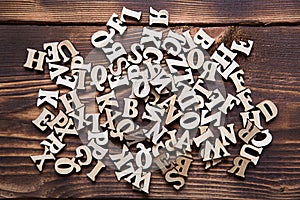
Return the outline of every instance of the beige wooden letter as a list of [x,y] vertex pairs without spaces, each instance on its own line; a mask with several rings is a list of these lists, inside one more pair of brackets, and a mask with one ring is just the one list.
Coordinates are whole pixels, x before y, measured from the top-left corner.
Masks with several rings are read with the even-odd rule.
[[[47,53],[40,51],[38,51],[34,49],[27,48],[28,53],[26,62],[25,63],[23,66],[26,68],[28,68],[32,69],[33,67],[33,63],[37,64],[35,65],[37,66],[33,69],[40,71],[41,71],[45,70],[43,69],[44,59]],[[36,60],[34,57],[36,53],[38,53],[38,57]]]

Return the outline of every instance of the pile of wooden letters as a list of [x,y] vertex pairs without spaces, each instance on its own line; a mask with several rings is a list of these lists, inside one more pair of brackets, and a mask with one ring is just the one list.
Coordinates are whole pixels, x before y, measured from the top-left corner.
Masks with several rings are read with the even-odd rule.
[[[149,20],[149,27],[142,27],[140,41],[131,44],[129,53],[123,46],[127,29],[126,20],[140,20],[142,13],[123,7],[120,17],[115,12],[107,22],[107,30],[100,30],[91,35],[91,44],[106,57],[107,66],[86,61],[69,40],[44,43],[42,51],[28,48],[25,68],[43,71],[45,63],[51,80],[55,82],[58,89],[54,91],[39,89],[37,107],[43,107],[40,114],[32,122],[41,131],[49,134],[40,144],[44,152],[30,157],[40,172],[44,169],[45,162],[53,162],[55,171],[59,174],[66,175],[80,172],[82,167],[94,164],[93,168],[86,176],[94,182],[97,175],[105,166],[113,168],[118,182],[122,179],[132,184],[133,188],[148,193],[152,173],[159,170],[166,181],[178,190],[184,186],[192,162],[197,159],[202,160],[206,170],[220,163],[222,159],[231,159],[227,147],[231,144],[236,144],[238,139],[242,142],[240,154],[233,159],[233,165],[227,172],[244,178],[246,169],[250,163],[256,166],[264,148],[272,142],[272,135],[269,130],[262,127],[261,120],[270,121],[278,115],[278,109],[269,99],[253,105],[250,88],[244,84],[244,72],[235,59],[239,53],[243,56],[249,56],[253,46],[253,40],[233,41],[229,49],[222,42],[210,56],[206,51],[213,46],[215,39],[211,37],[201,28],[192,37],[190,30],[178,31],[167,29],[170,14],[165,10],[158,11],[150,7]],[[63,139],[67,137],[80,137],[82,145],[77,148],[74,157],[63,157],[58,154],[67,146]],[[244,110],[240,112],[242,127],[237,131],[234,123],[225,125],[226,117],[231,110],[239,106]],[[234,87],[235,94],[226,93],[222,81],[231,81]],[[97,112],[87,112],[87,104],[97,105]],[[94,100],[88,102],[84,97],[88,95]],[[115,41],[116,37],[120,38],[121,42]]]

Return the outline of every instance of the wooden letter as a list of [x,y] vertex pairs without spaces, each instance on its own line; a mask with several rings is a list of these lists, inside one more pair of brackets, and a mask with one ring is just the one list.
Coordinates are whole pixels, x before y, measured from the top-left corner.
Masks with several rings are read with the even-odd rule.
[[222,77],[226,80],[227,80],[229,75],[231,75],[231,74],[235,69],[239,67],[239,64],[235,61],[233,60],[229,66],[223,71],[222,72],[222,67],[220,64],[219,67],[218,66],[217,70]]
[[[273,102],[269,100],[266,100],[262,102],[257,105],[257,106],[261,111],[263,113],[266,120],[266,122],[268,122],[277,116],[278,112],[278,110],[276,106]],[[271,113],[269,112],[270,110],[271,112]]]
[[110,33],[108,33],[105,31],[98,31],[93,34],[91,38],[91,41],[94,47],[99,48],[105,47],[108,43],[113,43],[112,37],[115,35],[115,29],[110,28],[110,30],[109,28]]
[[[252,145],[246,144],[244,144],[241,149],[240,151],[240,155],[245,158],[249,159],[254,165],[257,165],[257,163],[260,157],[252,154],[253,153],[260,155],[263,149],[264,148],[258,148]],[[252,150],[248,153],[247,151],[246,153],[247,149]]]
[[187,177],[188,176],[188,172],[190,165],[193,160],[187,157],[183,156],[180,156],[176,158],[176,164],[177,166],[175,168],[178,172],[180,175]]
[[77,90],[73,90],[68,93],[61,96],[59,98],[63,104],[65,108],[67,114],[75,110],[76,109],[80,108],[85,105],[81,103],[79,98],[77,94]]
[[[139,169],[133,172],[132,173],[129,177],[125,179],[127,181],[131,183],[131,179],[134,178],[135,178],[135,181],[131,184],[135,187],[139,189],[139,190],[144,192],[148,194],[149,193],[149,189],[151,176],[151,172],[148,172],[146,173],[142,176],[143,173],[141,168],[139,168]],[[144,183],[141,183],[142,182]]]
[[78,76],[76,75],[70,76],[72,77],[64,75],[59,75],[61,76],[58,76],[56,83],[58,85],[63,85],[67,87],[72,89],[73,91],[75,88],[78,80]]
[[[186,130],[183,134],[178,140],[175,146],[177,148],[180,150],[182,150],[184,152],[189,151],[187,152],[191,152],[191,146],[189,134],[190,134],[188,130]],[[185,147],[182,146],[184,145]]]
[[64,128],[54,127],[55,133],[59,140],[62,142],[64,137],[66,134],[69,135],[78,135],[78,133],[75,126],[73,121],[72,118],[69,118],[69,120],[67,124]]
[[57,108],[57,103],[59,92],[59,90],[55,91],[48,91],[40,89],[39,92],[39,97],[37,101],[36,105],[39,106],[44,103],[46,102],[53,106],[55,108]]
[[110,62],[111,63],[113,63],[115,59],[119,58],[120,56],[128,54],[126,52],[126,51],[123,46],[120,42],[117,42],[113,43],[111,47],[103,48],[103,52],[104,52],[107,58]]
[[[199,49],[192,49],[188,54],[187,58],[189,66],[193,69],[201,69],[199,68],[203,65],[204,61],[204,56],[203,52]],[[195,58],[195,53],[196,55],[197,60]],[[196,60],[196,64],[195,61],[195,59]]]
[[123,35],[125,31],[127,28],[127,26],[120,20],[119,19],[117,14],[115,13],[114,12],[108,21],[106,25],[107,26],[113,28],[121,34],[119,35]]
[[[243,123],[243,127],[245,127],[247,123],[248,120],[254,123],[257,128],[262,129],[264,128],[261,126],[260,117],[260,111],[258,110],[254,110],[256,111],[246,112],[240,112],[240,114],[242,118]],[[252,117],[250,119],[250,115],[251,113]]]
[[[170,183],[174,183],[173,186],[176,190],[178,190],[182,187],[184,186],[185,182],[184,178],[179,175],[176,169],[173,169],[169,171],[165,174],[165,177],[166,181]],[[176,183],[178,184],[175,184]]]
[[152,154],[154,158],[157,157],[163,153],[165,151],[159,151],[159,149],[165,150],[163,149],[165,149],[165,145],[164,145],[163,141],[160,141],[160,142],[152,146]]
[[[231,46],[231,50],[235,50],[245,53],[248,57],[250,54],[250,52],[253,46],[253,42],[252,40],[248,40],[247,43],[243,41],[238,41],[238,42],[237,44],[234,40]],[[241,44],[238,44],[239,43]]]
[[[183,112],[182,112],[175,107],[176,106],[170,105],[168,111],[167,116],[165,121],[166,125],[167,125],[171,123],[183,115]],[[174,113],[177,109],[178,110],[177,114],[174,115]]]
[[[142,119],[148,119],[152,121],[157,121],[161,122],[162,119],[165,111],[164,109],[161,109],[155,106],[151,106],[151,105],[147,103],[145,107],[145,111],[142,116]],[[149,115],[147,114],[146,113],[146,112],[150,114]]]
[[201,83],[205,83],[200,79],[198,79],[193,88],[193,89],[196,93],[197,90],[199,93],[205,95],[208,99],[211,95],[212,93],[212,91],[207,90],[207,89],[202,86],[201,87]]
[[200,122],[200,117],[198,113],[191,111],[185,113],[184,114],[181,118],[180,121],[180,126],[184,128],[184,129],[188,129],[189,130],[194,129],[198,127]]
[[214,136],[211,130],[209,129],[207,129],[207,125],[206,127],[207,130],[202,132],[202,128],[204,128],[200,126],[199,128],[200,130],[200,136],[199,136],[195,138],[193,138],[193,140],[198,148],[199,147],[201,146],[199,145],[209,138]]
[[232,110],[234,106],[234,105],[238,105],[240,104],[240,100],[234,96],[228,93],[228,95],[225,101],[222,106],[217,109],[220,110],[222,113],[227,114],[227,110]]
[[238,134],[241,139],[246,143],[248,144],[249,140],[253,138],[256,134],[260,132],[260,131],[252,122],[248,120],[246,127],[246,128],[239,130]]
[[234,174],[243,178],[245,178],[245,171],[247,167],[250,162],[251,161],[245,158],[243,158],[239,156],[235,158],[233,162],[234,166],[226,172],[231,173],[236,173]]
[[230,144],[226,141],[226,137],[231,143],[236,144],[237,142],[234,129],[234,124],[228,124],[227,126],[230,130],[230,132],[223,126],[218,127],[219,130],[221,134],[222,142],[224,146],[228,146]]
[[43,110],[41,114],[34,120],[32,122],[34,125],[38,127],[41,131],[45,131],[47,128],[48,127],[47,122],[52,121],[55,117],[55,115],[50,112],[50,111],[45,108],[43,108]]
[[62,111],[60,110],[58,114],[52,121],[48,122],[47,123],[48,127],[52,130],[54,129],[54,126],[59,127],[63,127],[68,123],[69,119],[67,115]]
[[124,117],[135,118],[138,114],[137,105],[138,107],[138,101],[134,99],[126,98],[124,98],[124,109],[122,117]]
[[[38,51],[34,49],[27,48],[28,53],[26,62],[25,63],[23,66],[26,68],[28,68],[32,69],[33,67],[33,63],[35,63],[36,64],[34,69],[39,71],[43,71],[44,57],[45,57],[47,53],[40,51]],[[38,58],[36,59],[34,58],[36,53],[38,53]]]
[[47,136],[46,140],[44,140],[40,143],[41,145],[48,146],[51,153],[56,154],[60,152],[65,146],[67,144],[64,144],[55,136],[53,132],[51,134]]
[[175,32],[171,30],[169,30],[167,37],[170,37],[175,39],[180,42],[181,46],[184,46],[186,43],[186,38],[181,34]]
[[77,73],[78,77],[78,81],[77,88],[75,89],[81,90],[85,90],[86,76],[86,72],[90,72],[91,70],[91,63],[87,63],[89,64],[76,64],[70,67],[74,67],[72,69],[72,74],[73,72]]
[[196,97],[195,91],[188,85],[184,84],[181,82],[178,83],[178,88],[180,88],[181,92],[179,96],[178,95],[178,100],[177,100],[180,107],[182,111],[184,111],[188,108],[195,105],[195,104],[199,103],[198,99]]
[[36,165],[36,166],[40,172],[41,171],[43,170],[44,161],[47,160],[55,160],[55,159],[54,155],[50,152],[48,147],[46,145],[44,151],[43,155],[30,156],[32,160]]
[[[99,65],[92,67],[91,76],[91,80],[92,80],[90,84],[91,85],[95,85],[97,90],[99,91],[103,91],[105,88],[106,87],[100,85],[103,84],[107,79],[107,71],[105,67],[100,65]],[[100,72],[100,80],[99,77],[99,70]]]
[[93,149],[92,154],[93,157],[98,160],[102,160],[107,153],[108,153],[108,149],[105,148],[97,144],[95,139],[91,139],[93,140],[90,140],[88,144],[86,145]]
[[141,73],[138,65],[132,65],[128,68],[127,72],[128,78],[128,80],[131,80],[139,78],[139,77]]
[[77,88],[75,89],[81,90],[85,90],[86,75],[86,71],[84,70],[74,70],[71,72],[78,71],[76,72],[78,77],[78,81]]
[[198,46],[194,43],[193,39],[190,34],[190,30],[188,30],[184,32],[181,34],[185,37],[186,43],[185,45],[187,48],[184,47],[182,48],[184,52],[187,52],[197,47]]
[[101,97],[96,97],[96,99],[100,113],[102,113],[105,107],[109,105],[112,106],[119,107],[118,102],[116,98],[114,90],[111,91],[111,92],[104,95],[99,96]]
[[48,63],[61,61],[60,60],[58,52],[58,42],[53,42],[51,43],[44,43],[43,46],[44,50],[47,52],[48,56],[47,58],[46,56],[46,62]]
[[211,81],[216,81],[215,76],[218,65],[218,63],[210,61],[205,61],[202,67],[204,71],[203,70],[202,74],[198,77],[204,79]]
[[166,153],[163,153],[153,159],[155,164],[156,164],[161,171],[163,176],[166,172],[174,168],[174,164],[173,163],[169,163],[168,164],[167,159],[168,161]]
[[251,92],[251,90],[249,89],[247,89],[241,92],[236,95],[241,101],[242,105],[243,103],[244,111],[252,110],[251,109],[255,107],[251,104],[249,103],[252,103]]
[[243,78],[244,72],[242,69],[230,75],[229,77],[233,82],[235,86],[236,90],[236,93],[238,93],[246,89],[244,86],[244,80]]
[[196,33],[194,37],[194,41],[196,44],[200,44],[204,49],[207,49],[214,43],[215,39],[211,37],[205,32],[204,31],[201,27],[197,33]]
[[159,86],[160,87],[155,87],[155,89],[157,92],[157,93],[161,94],[162,90],[168,86],[168,85],[171,84],[171,80],[172,82],[170,75],[163,69],[161,69],[160,73],[152,80],[150,81],[151,85],[155,86]]
[[156,122],[154,126],[149,130],[147,130],[143,129],[143,131],[146,137],[150,139],[152,138],[152,140],[153,144],[157,144],[158,140],[168,131],[163,125],[161,132],[160,129],[160,122]]
[[94,158],[100,160],[107,154],[108,151],[109,150],[102,147],[108,143],[108,134],[107,130],[103,132],[93,133],[89,131],[88,132],[88,139],[89,141],[88,146],[92,148],[93,150],[92,154]]
[[143,132],[143,130],[137,129],[129,133],[126,133],[125,136],[126,144],[129,146],[131,146],[137,143],[144,141],[146,138]]
[[225,100],[222,94],[219,89],[215,89],[209,98],[210,102],[209,103],[205,103],[205,105],[208,109],[208,110],[212,111],[212,109],[219,105],[221,103],[225,101]]
[[46,102],[53,106],[55,108],[57,108],[58,103],[57,99],[58,101],[59,90],[55,91],[48,91],[40,89],[39,90],[39,96],[37,102],[37,106],[39,106],[44,103]]
[[141,17],[142,13],[140,10],[139,12],[128,9],[125,7],[123,7],[122,9],[121,18],[120,16],[121,21],[126,22],[125,18],[124,17],[124,16],[128,16],[129,17],[134,18],[139,21]]
[[157,11],[151,7],[150,7],[149,24],[150,26],[154,24],[163,24],[167,26],[168,26],[168,20],[169,16],[168,11],[164,10]]
[[[74,119],[78,120],[77,121],[76,126],[77,124],[77,130],[80,130],[87,126],[91,124],[92,122],[86,120],[85,110],[85,106],[84,106],[80,108],[68,114],[68,115]],[[77,113],[79,114],[76,114]]]
[[123,63],[125,63],[124,68],[128,68],[130,65],[128,61],[123,57],[121,57],[117,59],[117,61],[116,68],[117,68],[115,72],[114,68],[114,64],[113,63],[108,66],[109,69],[112,75],[117,76],[121,75],[122,73],[122,67]]
[[81,64],[84,64],[84,60],[82,56],[76,56],[72,58],[71,65],[72,75],[73,75],[77,72],[79,71],[74,69],[76,68],[76,67]]
[[[122,152],[119,154],[113,155],[109,154],[110,159],[114,162],[114,165],[118,168],[116,169],[120,170],[122,166],[123,166],[131,160],[133,159],[133,157],[127,146],[124,143],[123,145]],[[127,156],[126,154],[127,152]]]
[[87,174],[88,179],[89,177],[94,183],[95,181],[95,179],[97,175],[98,175],[102,168],[106,167],[105,166],[102,162],[98,160],[97,163],[92,170],[92,171]]
[[[167,37],[163,42],[162,46],[161,44],[162,49],[167,50],[167,46],[171,46],[168,49],[167,53],[173,55],[173,56],[177,56],[181,51],[181,45],[179,41],[174,38],[170,37]],[[171,44],[169,45],[166,44]]]
[[217,112],[207,117],[206,116],[209,111],[207,110],[202,110],[201,117],[201,126],[202,126],[211,122],[213,122],[213,125],[216,126],[220,126],[221,120],[221,116],[222,118],[221,112]]
[[67,175],[71,173],[75,170],[77,172],[81,171],[81,166],[75,163],[75,158],[70,159],[68,158],[59,158],[55,163],[55,170],[58,174]]
[[[223,157],[230,156],[230,155],[219,139],[217,138],[215,141],[214,148],[211,143],[207,140],[205,144],[205,149],[203,161],[207,161],[209,160],[221,158],[221,149],[223,153]],[[210,157],[210,156],[213,151],[213,158]]]
[[113,121],[119,116],[123,113],[117,111],[106,108],[105,109],[106,117],[106,121],[100,125],[103,127],[105,127],[111,130],[115,130],[115,126]]
[[143,73],[142,78],[137,80],[134,80],[133,83],[133,87],[132,85],[134,95],[137,97],[141,98],[145,98],[150,92],[150,85],[148,80],[145,75],[147,74]]
[[130,119],[124,119],[120,121],[117,125],[116,130],[111,130],[110,132],[110,136],[114,138],[119,137],[121,142],[122,140],[123,142],[123,133],[128,133],[132,131],[134,131],[135,127],[135,126],[134,122]]
[[[76,157],[78,160],[78,164],[81,166],[85,166],[89,165],[92,161],[92,158],[91,151],[88,146],[84,145],[82,145],[76,148]],[[87,159],[83,162],[80,160],[78,159],[83,157]],[[82,153],[83,151],[84,153],[84,154]]]
[[176,145],[177,141],[176,137],[175,136],[175,135],[177,131],[176,129],[174,130],[166,132],[170,135],[170,139],[165,141],[165,145],[167,150],[168,151],[170,152],[175,150],[174,146]]
[[[131,162],[127,162],[129,163],[126,163],[126,166],[130,167],[119,172],[116,171],[115,173],[118,181],[120,181],[122,177],[125,177],[131,174],[131,176],[134,172],[133,164]],[[127,182],[131,182],[130,180]]]
[[237,54],[231,51],[226,47],[225,46],[223,42],[213,54],[211,57],[211,58],[219,63],[223,66],[223,69],[226,69],[231,62],[236,56]]
[[69,71],[69,68],[64,66],[50,63],[49,64],[48,66],[49,68],[50,79],[52,80],[60,75],[65,73]]
[[[162,32],[160,32],[146,28],[145,26],[143,29],[142,36],[144,37],[141,37],[140,44],[145,46],[146,47],[152,46],[148,44],[150,43],[152,43],[154,44],[156,48],[160,48],[161,40],[162,36]],[[147,44],[149,45],[146,45]]]
[[63,58],[63,62],[65,63],[66,62],[71,58],[67,57],[62,48],[63,46],[66,47],[69,52],[70,52],[71,56],[72,57],[73,57],[79,54],[79,53],[75,48],[72,43],[68,40],[63,40],[65,41],[60,42],[58,46],[58,51],[59,49],[60,54]]
[[91,116],[92,120],[92,132],[100,132],[99,127],[100,124],[99,123],[100,114],[98,113],[92,113],[90,114],[86,114],[86,119],[90,118]]
[[128,61],[134,64],[140,64],[142,62],[143,58],[142,54],[137,50],[143,51],[144,49],[144,45],[142,45],[138,43],[135,43],[131,45],[131,51],[135,56],[136,57],[134,60],[130,54],[128,56]]
[[[189,66],[187,62],[186,57],[185,58],[184,54],[179,54],[177,57],[177,59],[170,59],[166,59],[166,62],[170,71],[172,74],[177,73],[177,71],[174,67],[174,66],[178,66],[184,68],[189,68]],[[179,57],[180,60],[178,60]]]
[[102,146],[107,144],[108,142],[108,132],[107,130],[103,132],[101,132],[93,133],[89,131],[88,132],[88,139],[89,141],[93,139],[95,139],[95,141],[98,145]]
[[135,157],[136,164],[139,168],[146,169],[150,168],[152,163],[152,157],[150,153],[151,149],[152,148],[145,148],[144,144],[140,143],[137,144],[137,149],[139,149]]
[[175,84],[178,84],[179,82],[184,83],[182,82],[188,81],[188,84],[192,85],[194,82],[193,73],[192,75],[192,71],[190,68],[188,69],[183,70],[187,73],[183,74],[182,74],[178,76],[173,76],[173,77]]
[[125,85],[129,85],[129,82],[127,76],[124,76],[122,79],[121,76],[114,76],[110,74],[108,76],[109,85],[112,90],[117,87],[120,87]]
[[[151,60],[151,64],[152,63],[160,64],[160,63],[163,58],[163,53],[158,49],[154,47],[148,47],[144,50],[143,54],[143,57],[148,60],[149,59]],[[148,54],[152,54],[156,55],[157,59],[154,60],[149,58]]]
[[251,141],[251,143],[257,147],[264,147],[270,144],[272,140],[272,136],[268,129],[266,130],[264,130],[260,132],[261,134],[258,133],[257,135],[264,135],[264,137],[262,140],[260,137],[258,141],[256,135]]

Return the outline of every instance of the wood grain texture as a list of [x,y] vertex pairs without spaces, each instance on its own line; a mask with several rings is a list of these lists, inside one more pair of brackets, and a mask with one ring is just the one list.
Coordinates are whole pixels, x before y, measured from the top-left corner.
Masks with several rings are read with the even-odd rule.
[[[283,2],[279,0],[244,1],[236,0],[225,1],[221,0],[212,1],[208,0],[201,1],[195,0],[179,0],[169,1],[165,0],[155,1],[138,1],[134,0],[122,1],[99,1],[95,0],[91,1],[87,0],[70,1],[54,0],[50,1],[44,0],[27,0],[23,1],[13,0],[4,0],[0,2],[0,22],[5,23],[34,23],[47,24],[51,23],[58,24],[68,23],[83,24],[98,24],[103,25],[110,17],[114,12],[120,15],[123,5],[134,10],[139,10],[143,12],[142,23],[148,23],[149,11],[149,7],[151,6],[158,10],[161,9],[167,9],[170,14],[170,23],[175,24],[203,24],[207,25],[220,24],[243,24],[254,25],[262,24],[266,25],[271,24],[294,23],[299,24],[300,20],[300,2],[297,0],[287,0]],[[133,21],[130,22],[137,24]]]
[[[28,156],[41,154],[43,150],[39,144],[46,136],[38,131],[30,121],[40,114],[41,109],[35,106],[39,88],[46,89],[55,89],[56,85],[49,79],[49,75],[24,69],[22,66],[25,61],[27,47],[42,49],[43,42],[59,41],[65,39],[71,40],[84,57],[91,51],[90,37],[93,32],[106,27],[87,26],[49,26],[1,25],[0,30],[0,160],[0,197],[72,197],[131,198],[166,198],[181,199],[186,198],[209,199],[300,199],[300,133],[300,125],[299,121],[300,113],[300,70],[299,63],[300,49],[299,26],[287,27],[283,26],[271,27],[218,27],[205,29],[208,33],[216,38],[216,45],[224,42],[228,47],[233,39],[251,39],[255,41],[254,47],[250,57],[239,56],[238,60],[245,72],[246,85],[253,91],[252,97],[255,104],[265,99],[269,99],[275,102],[279,110],[279,115],[275,121],[263,126],[270,129],[274,138],[272,144],[264,150],[258,165],[248,169],[245,180],[241,180],[227,174],[226,170],[230,168],[233,157],[237,155],[242,143],[228,148],[232,156],[214,168],[204,172],[203,163],[197,157],[198,153],[194,151],[192,156],[196,159],[192,164],[185,187],[180,191],[173,190],[171,186],[166,183],[158,171],[153,172],[149,195],[132,190],[131,186],[124,181],[118,183],[112,169],[106,168],[98,177],[96,183],[92,183],[87,179],[85,174],[91,170],[92,166],[83,169],[82,173],[64,177],[57,175],[54,171],[53,162],[46,163],[44,171],[40,174]],[[74,156],[74,149],[82,143],[77,137],[67,137],[65,141],[68,146],[59,156]],[[226,119],[228,123],[236,123],[238,128],[241,124],[238,110],[233,110]],[[140,37],[138,31],[141,27],[136,26],[128,28],[128,38]],[[234,93],[232,83],[226,83],[227,92]],[[192,29],[191,33],[195,33],[198,28],[192,27],[184,27]],[[125,47],[131,39],[124,41]]]

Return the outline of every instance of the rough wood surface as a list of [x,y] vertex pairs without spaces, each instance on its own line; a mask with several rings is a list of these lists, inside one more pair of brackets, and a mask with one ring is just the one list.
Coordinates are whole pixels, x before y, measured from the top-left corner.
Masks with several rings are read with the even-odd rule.
[[[42,149],[39,144],[46,136],[38,131],[30,121],[40,114],[40,109],[35,106],[39,88],[46,89],[56,89],[55,83],[51,82],[48,75],[26,70],[22,66],[25,61],[27,47],[42,49],[43,42],[57,41],[68,39],[73,42],[82,55],[86,56],[92,48],[90,41],[91,34],[106,27],[87,26],[51,26],[1,25],[0,30],[0,160],[0,197],[98,197],[121,198],[125,197],[136,198],[169,198],[226,199],[300,199],[300,193],[300,133],[300,125],[299,121],[300,113],[300,71],[299,62],[300,50],[299,45],[300,41],[299,34],[300,28],[296,26],[256,27],[221,27],[207,28],[206,31],[217,39],[217,44],[224,41],[228,46],[233,39],[253,39],[255,42],[253,51],[250,57],[239,56],[238,60],[246,74],[246,84],[252,90],[254,103],[258,103],[265,99],[270,99],[275,102],[279,110],[279,115],[275,121],[264,126],[271,130],[274,139],[271,145],[265,149],[258,165],[248,169],[245,181],[226,174],[226,170],[230,168],[233,157],[239,150],[240,144],[230,147],[229,152],[233,155],[215,168],[205,172],[203,163],[196,158],[191,167],[188,179],[184,188],[178,192],[165,182],[158,171],[153,173],[149,195],[132,190],[131,186],[124,181],[118,184],[112,169],[107,168],[97,177],[97,182],[93,184],[85,176],[93,167],[83,168],[82,173],[64,177],[60,176],[55,173],[51,162],[46,163],[44,171],[40,174],[28,156],[42,153]],[[66,142],[68,147],[60,156],[73,156],[75,148],[82,142],[74,137],[67,137]],[[227,123],[233,122],[239,125],[241,120],[236,109],[228,116]],[[128,33],[132,38],[140,36],[135,31],[140,28],[136,26],[128,28]],[[55,18],[48,17],[50,21],[63,19],[73,21],[80,20],[75,17]],[[41,0],[38,4],[34,1],[27,4],[46,5],[52,4]],[[229,82],[226,86],[227,92],[233,92],[233,87]],[[31,20],[43,19],[32,15]],[[176,9],[169,9],[173,16]],[[110,2],[109,7],[118,6]],[[95,20],[92,13],[90,21]],[[197,157],[197,152],[193,152],[193,156]],[[55,11],[56,15],[63,11]],[[16,15],[14,19],[20,19]],[[42,8],[38,5],[36,9]],[[196,28],[192,28],[194,33]]]
[[299,24],[300,20],[300,1],[296,0],[285,0],[287,1],[273,0],[248,1],[232,0],[228,1],[218,0],[213,1],[207,0],[203,1],[193,0],[180,0],[170,1],[166,0],[154,1],[138,1],[134,0],[124,1],[91,1],[87,0],[69,1],[54,0],[50,1],[42,0],[27,0],[23,1],[9,0],[4,0],[0,2],[0,23],[38,23],[47,24],[51,23],[58,24],[70,23],[81,24],[104,24],[114,12],[120,15],[123,5],[134,10],[139,10],[143,12],[142,23],[148,23],[149,7],[151,6],[157,9],[166,9],[171,13],[170,22],[173,24],[205,24],[210,26],[218,24],[246,24],[250,25],[265,24],[281,24],[285,23],[294,24]]

